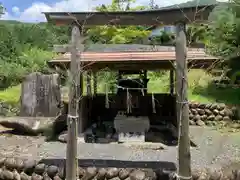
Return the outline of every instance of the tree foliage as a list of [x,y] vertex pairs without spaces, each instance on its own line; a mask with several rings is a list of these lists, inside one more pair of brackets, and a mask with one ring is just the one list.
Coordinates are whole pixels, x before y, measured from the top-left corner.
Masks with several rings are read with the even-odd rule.
[[209,19],[211,22],[210,26],[210,30],[208,38],[209,38],[208,42],[208,46],[213,54],[227,58],[233,53],[238,43],[236,38],[238,33],[237,30],[236,21],[236,17],[234,14],[233,9],[228,5],[226,4],[216,7],[210,16]]
[[[53,57],[55,55],[51,52],[53,44],[65,44],[69,42],[70,36],[70,28],[63,26],[59,27],[43,23],[36,24],[22,23],[11,21],[0,21],[0,38],[1,42],[0,47],[0,88],[4,88],[10,85],[18,84],[27,73],[34,71],[41,71],[46,72],[46,61]],[[187,26],[187,36],[190,43],[199,42],[204,42],[212,54],[226,58],[231,59],[228,64],[236,69],[240,70],[239,63],[239,58],[230,58],[239,54],[240,34],[240,9],[238,5],[240,0],[234,0],[234,3],[230,4],[225,4],[216,8],[209,18],[212,24],[208,25],[203,24]],[[150,34],[150,31],[146,31],[147,27],[139,26],[109,26],[100,26],[88,29],[86,32],[89,38],[89,43],[116,44],[128,44],[132,43],[143,44]],[[139,10],[148,9],[151,7],[143,6],[132,7],[134,0],[112,0],[111,5],[102,5],[96,8],[97,11],[118,11]],[[175,35],[171,33],[162,32],[160,36],[154,38],[147,43],[152,44],[163,44],[170,41],[174,41]],[[3,7],[1,6],[0,12],[3,12]],[[113,77],[111,74],[109,77]]]
[[189,44],[194,43],[205,43],[207,41],[208,37],[208,33],[210,30],[207,24],[192,24],[194,25],[190,25],[187,27],[187,31],[186,34]]
[[[122,27],[118,26],[110,26],[104,25],[106,26],[99,26],[88,30],[87,33],[89,35],[90,39],[93,43],[114,44],[121,44],[136,43],[140,43],[143,39],[147,38],[150,32],[146,30],[147,29],[143,27],[133,26]],[[96,10],[101,12],[106,11],[118,11],[137,10],[142,10],[148,8],[144,6],[132,7],[131,8],[132,3],[136,1],[133,0],[112,0],[112,3],[109,5],[101,5],[103,6],[96,7]]]
[[228,74],[230,76],[234,76],[235,73],[240,70],[240,60],[239,56],[240,48],[239,50],[240,42],[240,7],[239,5],[240,1],[238,0],[234,0],[229,3],[225,3],[216,7],[210,16],[209,19],[212,23],[210,25],[210,31],[208,35],[208,43],[207,41],[208,49],[215,55],[220,56],[225,60],[224,63],[230,70]]
[[60,27],[52,26],[45,24],[34,24],[10,22],[1,21],[0,26],[0,38],[1,42],[0,47],[0,88],[5,88],[10,85],[14,85],[20,83],[23,77],[27,74],[33,71],[42,71],[46,72],[46,61],[51,59],[54,55],[51,51],[53,44],[67,43],[70,36],[66,36],[68,28],[66,27]]

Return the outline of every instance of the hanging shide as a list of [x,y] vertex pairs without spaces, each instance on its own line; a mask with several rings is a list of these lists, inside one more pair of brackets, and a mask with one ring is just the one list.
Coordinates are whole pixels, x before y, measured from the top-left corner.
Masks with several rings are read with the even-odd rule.
[[127,105],[127,113],[132,113],[132,95],[130,93],[128,87],[127,90],[127,95],[126,99]]
[[156,113],[156,109],[155,102],[154,94],[152,92],[152,109],[153,113]]

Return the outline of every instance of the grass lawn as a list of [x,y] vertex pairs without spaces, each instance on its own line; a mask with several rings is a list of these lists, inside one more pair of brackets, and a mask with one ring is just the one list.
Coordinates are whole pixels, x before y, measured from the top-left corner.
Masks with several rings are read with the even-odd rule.
[[9,87],[9,88],[2,91],[0,91],[0,101],[4,101],[10,104],[17,104],[19,102],[20,98],[21,89],[21,85],[16,85],[18,86]]
[[[202,70],[191,70],[188,74],[189,89],[188,90],[189,100],[194,101],[206,103],[211,102],[220,102],[228,104],[240,104],[240,89],[226,88],[217,88],[213,85],[211,83],[213,77]],[[149,89],[148,92],[159,93],[169,92],[169,78],[168,73],[161,76],[162,77],[156,77],[153,72],[149,72],[148,76],[150,79],[148,86]],[[18,103],[19,101],[21,86],[19,85],[17,86],[11,87],[3,91],[0,91],[0,101],[4,101],[8,102],[12,104]],[[99,82],[98,92],[104,93],[104,84]],[[85,92],[85,87],[84,90]],[[67,97],[67,92],[66,95]]]
[[[200,69],[198,70],[190,70],[188,74],[188,97],[190,101],[202,102],[205,103],[216,102],[230,104],[240,104],[240,89],[228,88],[218,88],[213,84],[212,83],[213,76]],[[149,82],[149,92],[169,92],[169,77],[168,75],[164,75],[164,76],[160,78],[156,78],[152,77]]]

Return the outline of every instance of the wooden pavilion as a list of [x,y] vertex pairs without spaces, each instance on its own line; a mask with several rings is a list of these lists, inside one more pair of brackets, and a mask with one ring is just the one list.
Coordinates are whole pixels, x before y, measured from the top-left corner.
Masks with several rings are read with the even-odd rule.
[[[113,71],[121,72],[123,74],[139,74],[140,69],[145,71],[150,70],[169,70],[169,84],[170,89],[169,93],[174,96],[175,81],[174,72],[176,62],[175,47],[171,46],[154,46],[150,45],[130,44],[92,44],[81,53],[81,66],[83,71],[87,73],[87,96],[95,95],[91,99],[92,103],[95,104],[95,99],[97,99],[98,104],[100,103],[98,99],[101,99],[101,95],[97,93],[97,82],[96,78],[94,78],[93,88],[90,86],[92,85],[91,80],[92,75],[95,77],[97,72],[106,69]],[[187,48],[187,56],[188,68],[195,69],[202,68],[200,69],[206,68],[204,69],[210,68],[214,64],[218,62],[218,58],[207,54],[204,48]],[[52,60],[48,61],[49,66],[53,68],[60,68],[65,70],[70,68],[71,58],[71,54],[67,48],[70,46],[54,45],[54,51],[60,53],[60,55]],[[90,116],[86,117],[82,117],[81,121],[83,126],[79,128],[79,133],[83,133],[90,124],[95,121],[92,115],[97,113],[92,111],[88,108],[88,110],[84,110],[90,112]],[[82,102],[86,99],[86,95],[82,98]],[[175,109],[175,108],[168,105],[169,109]],[[99,111],[107,111],[102,109],[98,107]],[[164,103],[159,99],[157,99],[159,103]],[[94,89],[93,95],[91,90]],[[81,77],[80,81],[84,81]],[[83,107],[81,110],[84,111]],[[79,83],[84,84],[83,82]],[[157,98],[157,95],[154,97]],[[147,75],[145,78],[147,79]],[[174,112],[172,116],[174,116]]]
[[[81,89],[80,75],[83,70],[83,62],[87,63],[89,68],[91,67],[101,67],[107,66],[114,68],[132,69],[134,67],[141,68],[160,67],[164,64],[171,70],[172,64],[167,57],[162,61],[159,52],[150,53],[146,52],[142,53],[138,52],[124,53],[120,55],[115,53],[104,54],[97,54],[85,52],[83,53],[85,47],[81,44],[83,38],[80,33],[80,29],[84,26],[99,25],[139,25],[150,26],[158,24],[162,24],[166,25],[175,24],[177,31],[176,45],[175,49],[176,67],[176,93],[177,111],[176,115],[179,126],[179,166],[178,175],[179,179],[191,179],[190,154],[189,125],[189,119],[188,115],[189,111],[187,95],[187,61],[186,59],[189,54],[186,49],[186,44],[185,25],[189,23],[194,23],[206,21],[210,13],[217,4],[210,5],[205,5],[182,8],[165,8],[158,10],[144,11],[108,12],[45,12],[45,15],[48,21],[55,24],[62,24],[73,25],[71,45],[66,48],[66,50],[71,51],[71,59],[70,66],[72,78],[72,85],[70,89],[69,98],[68,134],[69,136],[67,151],[67,180],[72,180],[77,178],[77,163],[76,159],[77,149],[77,145],[78,123],[82,124],[82,116],[78,114],[78,102],[82,92]],[[101,61],[102,60],[95,61],[104,56],[105,60]],[[124,61],[122,60],[124,56],[127,57]],[[93,61],[94,58],[94,63],[88,63]],[[173,61],[173,57],[169,59]]]

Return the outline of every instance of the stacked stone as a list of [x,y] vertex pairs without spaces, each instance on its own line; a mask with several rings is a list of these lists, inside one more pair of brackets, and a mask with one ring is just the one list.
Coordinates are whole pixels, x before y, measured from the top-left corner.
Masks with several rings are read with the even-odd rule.
[[232,121],[234,118],[234,112],[235,110],[236,109],[227,107],[225,104],[221,103],[217,104],[217,103],[210,104],[196,103],[190,103],[189,106],[189,113],[190,125],[197,125],[202,126],[206,124],[207,125],[213,125],[217,122],[222,121]]
[[196,169],[192,170],[192,179],[195,180],[227,180],[239,180],[240,178],[240,170],[234,169],[236,170],[232,170],[232,172],[225,173],[220,169],[203,169],[201,170]]
[[[32,160],[24,160],[17,158],[0,158],[0,180],[62,180],[66,178],[65,174],[65,168],[52,165],[47,165],[43,163]],[[129,180],[149,180],[166,179],[164,180],[177,179],[173,172],[166,172],[160,169],[155,170],[151,169],[127,168],[121,168],[111,167],[105,168],[87,167],[85,168],[79,167],[78,170],[79,179],[82,180]],[[218,180],[223,179],[240,180],[240,170],[235,170],[229,174],[225,174],[220,170],[216,170],[212,171],[203,169],[204,170],[193,170],[192,173],[193,180],[205,179],[208,180]]]
[[43,163],[37,163],[37,161],[33,160],[26,160],[18,158],[1,158],[0,161],[0,180],[39,180],[46,179],[50,180],[53,179],[58,180],[65,179],[64,172],[64,168],[60,168],[56,166],[52,165],[48,166]]
[[[66,172],[64,167],[58,167],[54,165],[47,165],[43,163],[32,160],[24,160],[17,158],[0,158],[0,180],[58,180],[65,179]],[[79,179],[90,180],[92,179],[97,180],[97,179],[102,180],[108,179],[117,180],[122,180],[126,179],[135,180],[146,180],[144,179],[153,180],[157,180],[157,173],[151,169],[147,169],[125,168],[117,168],[113,167],[109,168],[103,168],[89,167],[85,168],[79,167],[78,169]],[[161,177],[165,174],[158,173]]]

